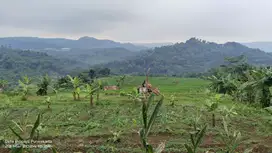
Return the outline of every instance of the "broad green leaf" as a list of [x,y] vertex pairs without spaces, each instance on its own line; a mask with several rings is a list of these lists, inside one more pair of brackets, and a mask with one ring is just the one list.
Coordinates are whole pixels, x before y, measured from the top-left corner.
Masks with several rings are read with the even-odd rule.
[[[192,143],[194,147],[195,145],[194,134],[190,134],[191,143]],[[196,134],[196,133],[195,132],[195,134]]]
[[[144,129],[147,129],[147,107],[145,102],[143,102],[142,109],[143,121],[144,125]],[[147,136],[147,135],[146,134],[146,136]]]
[[186,150],[187,148],[187,153],[194,153],[191,147],[186,144],[185,145]]
[[147,111],[149,107],[151,104],[153,100],[154,102],[154,94],[152,93],[149,97],[147,104]]
[[13,123],[19,128],[22,133],[23,131],[23,129],[17,124],[18,123],[12,120]]
[[145,148],[146,148],[147,142],[146,143],[145,131],[146,130],[142,129],[140,131],[140,136],[142,143],[144,147]]
[[52,149],[53,153],[58,153],[58,152],[54,146]]
[[30,138],[31,140],[34,136],[36,130],[40,124],[40,114],[39,114],[35,123],[34,124],[34,128],[33,126],[30,136]]
[[229,136],[228,127],[227,128],[227,123],[224,117],[222,117],[223,119],[223,123],[224,129],[227,135],[228,136]]
[[207,126],[206,124],[200,132],[199,132],[196,142],[196,146],[199,146],[201,142],[202,141],[204,136],[205,136]]
[[154,153],[153,148],[151,145],[147,145],[146,147],[147,151],[147,153]]
[[18,140],[23,140],[23,139],[16,131],[15,133],[15,129],[14,131],[11,127],[9,127],[12,132],[20,139]]
[[147,136],[154,122],[156,117],[163,102],[164,98],[164,97],[163,95],[157,104],[152,114],[150,119],[149,120],[146,133],[145,132],[146,136]]
[[23,153],[23,148],[21,147],[19,148],[13,148],[11,153]]
[[164,150],[165,146],[165,142],[161,142],[163,143],[159,143],[161,144],[156,148],[155,153],[160,153]]

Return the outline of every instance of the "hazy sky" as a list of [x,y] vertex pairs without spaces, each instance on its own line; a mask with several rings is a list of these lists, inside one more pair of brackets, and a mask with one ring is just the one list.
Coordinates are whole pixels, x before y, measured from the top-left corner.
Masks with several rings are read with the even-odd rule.
[[272,41],[272,0],[0,0],[0,37],[13,36],[63,37],[76,39],[82,36],[90,36],[102,39],[110,39],[123,42],[178,42],[183,41],[191,37],[196,37],[210,41],[222,42],[231,41],[247,42],[248,41]]

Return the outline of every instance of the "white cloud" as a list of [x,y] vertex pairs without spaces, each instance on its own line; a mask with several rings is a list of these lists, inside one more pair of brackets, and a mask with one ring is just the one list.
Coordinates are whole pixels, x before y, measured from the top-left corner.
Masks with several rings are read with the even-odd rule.
[[145,42],[182,41],[194,36],[213,41],[221,42],[228,41],[251,41],[262,40],[271,41],[272,27],[272,0],[229,0],[225,1],[217,0],[8,0],[0,0],[0,36],[29,36],[52,37],[71,37],[75,38],[87,35],[100,38],[108,38],[120,41]]

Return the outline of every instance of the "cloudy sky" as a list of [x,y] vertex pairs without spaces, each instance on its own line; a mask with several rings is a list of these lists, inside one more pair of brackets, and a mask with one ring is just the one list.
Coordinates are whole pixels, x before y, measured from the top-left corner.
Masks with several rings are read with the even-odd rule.
[[233,41],[245,42],[256,41],[272,41],[272,0],[0,0],[0,37],[13,36],[62,37],[76,39],[82,36],[90,36],[102,39],[110,39],[123,42],[177,42],[184,41],[192,37],[196,37],[210,41],[220,42]]

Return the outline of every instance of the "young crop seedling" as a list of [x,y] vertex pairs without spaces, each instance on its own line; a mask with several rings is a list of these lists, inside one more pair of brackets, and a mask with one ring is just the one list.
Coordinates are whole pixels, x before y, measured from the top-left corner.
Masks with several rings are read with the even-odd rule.
[[119,143],[121,141],[121,137],[120,139],[122,131],[114,132],[111,131],[111,132],[113,136],[107,140],[110,142],[115,143]]
[[132,101],[136,103],[142,101],[143,97],[139,92],[138,94],[137,88],[133,88],[132,92],[128,93],[127,95],[129,99],[134,100]]
[[50,109],[52,108],[50,108],[51,102],[51,97],[49,96],[45,98],[47,99],[43,100],[45,101],[43,102],[47,104],[47,108]]
[[[41,123],[41,114],[38,114],[38,116],[34,124],[35,125],[28,125],[25,123],[25,127],[20,126],[15,122],[14,122],[17,127],[22,131],[23,130],[25,130],[26,133],[26,129],[23,128],[25,128],[29,126],[32,127],[31,132],[30,131],[29,136],[23,135],[21,135],[15,131],[12,127],[9,126],[9,128],[12,132],[18,139],[22,141],[27,140],[38,140],[39,138],[39,130],[43,129],[40,127]],[[24,148],[22,145],[24,144],[16,144],[19,146],[12,148],[11,149],[12,153],[31,153],[33,152],[33,148]],[[50,149],[54,152],[52,153],[58,153],[54,146],[53,148]],[[25,118],[27,118],[28,114],[27,112],[25,115]],[[39,149],[34,149],[39,152],[40,152]],[[24,121],[26,122],[28,120]]]
[[238,131],[234,131],[232,134],[228,128],[228,123],[225,117],[222,117],[223,121],[223,125],[224,129],[220,134],[221,139],[226,146],[226,153],[236,153],[235,151],[237,148],[241,143],[241,133]]
[[163,142],[155,151],[153,148],[148,142],[148,136],[152,127],[152,126],[154,123],[160,108],[161,107],[163,102],[164,96],[161,96],[161,98],[156,105],[154,110],[153,111],[148,121],[148,111],[151,104],[154,99],[154,94],[152,94],[149,97],[147,102],[143,102],[142,111],[143,123],[143,127],[140,131],[140,135],[141,141],[145,150],[146,153],[161,153],[164,149],[165,145]]
[[[35,125],[26,125],[26,122],[24,126],[24,127],[19,126],[16,122],[13,121],[18,128],[23,132],[26,132],[26,127],[30,126],[32,127],[31,132],[27,138],[26,135],[21,135],[16,132],[12,127],[9,127],[9,128],[16,137],[20,140],[33,140],[35,135],[37,131],[36,131],[38,127],[40,124],[40,119],[41,115],[39,114],[34,124]],[[21,145],[20,147],[14,148],[12,148],[12,151],[15,153],[21,153],[29,150],[25,148],[24,149]],[[27,119],[28,113],[25,114],[25,115]]]
[[212,100],[208,100],[207,103],[208,104],[205,104],[206,107],[209,113],[210,111],[212,114],[212,126],[215,127],[215,123],[216,121],[215,116],[215,112],[218,108],[219,103],[221,96],[220,94],[216,94]]
[[176,94],[172,94],[170,97],[170,104],[171,106],[175,106],[175,103],[178,101],[175,95]]
[[188,144],[185,144],[185,148],[186,148],[188,153],[197,153],[197,150],[200,144],[201,144],[206,132],[207,126],[206,124],[202,129],[200,129],[197,127],[198,121],[200,118],[201,117],[197,118],[196,118],[193,124],[193,130],[194,131],[190,132],[190,137],[191,143],[190,147]]

